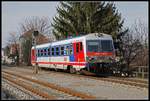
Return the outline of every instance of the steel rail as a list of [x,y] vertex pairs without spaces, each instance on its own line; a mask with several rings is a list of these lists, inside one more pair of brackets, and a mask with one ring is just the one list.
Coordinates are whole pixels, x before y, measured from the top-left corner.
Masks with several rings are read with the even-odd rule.
[[79,97],[83,99],[95,99],[97,98],[91,95],[80,92],[78,92],[68,88],[66,88],[56,85],[55,84],[43,81],[39,81],[39,80],[32,79],[28,77],[23,76],[9,71],[9,72],[5,70],[6,71],[3,70],[2,72],[12,75],[16,76],[29,81],[42,85],[56,90],[69,94],[74,96]]
[[[133,86],[145,88],[148,88],[148,84],[147,81],[142,81],[141,83],[141,80],[133,80],[126,78],[112,77],[105,78],[101,77],[100,78],[92,76],[86,75],[79,75],[67,73],[61,72],[59,72],[52,71],[50,72],[57,73],[65,75],[68,75],[80,77],[89,78],[93,79],[106,81],[111,82],[122,84]],[[48,71],[43,70],[44,72],[49,73]]]
[[49,94],[39,90],[40,89],[33,88],[33,87],[28,84],[30,83],[25,84],[24,80],[23,82],[19,80],[14,80],[13,77],[5,74],[2,74],[2,77],[7,80],[13,83],[26,89],[29,91],[30,91],[35,94],[40,96],[46,99],[51,99],[49,100],[56,99],[54,96],[50,96]]

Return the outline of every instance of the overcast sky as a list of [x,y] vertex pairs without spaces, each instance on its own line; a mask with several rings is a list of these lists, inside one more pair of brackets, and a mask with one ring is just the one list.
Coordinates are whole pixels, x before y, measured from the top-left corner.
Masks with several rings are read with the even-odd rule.
[[[31,16],[41,16],[39,17],[45,16],[50,18],[52,22],[52,18],[56,15],[56,7],[58,6],[59,2],[53,2],[55,1],[49,2],[9,2],[4,2],[3,0],[2,5],[2,46],[3,48],[6,44],[8,38],[9,32],[17,32],[19,27],[19,23],[23,21],[26,17]],[[140,20],[148,25],[148,2],[115,2],[116,6],[118,10],[122,15],[122,18],[125,19],[124,26],[126,27],[130,27],[133,23],[134,25],[135,20],[140,19]]]

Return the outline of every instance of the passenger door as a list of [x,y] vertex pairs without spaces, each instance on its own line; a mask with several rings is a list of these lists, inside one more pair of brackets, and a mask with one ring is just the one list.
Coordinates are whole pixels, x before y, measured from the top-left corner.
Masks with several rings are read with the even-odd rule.
[[84,56],[84,51],[82,42],[76,42],[74,43],[73,44],[74,54],[75,62],[84,62],[85,61]]
[[35,55],[35,51],[36,50],[32,49],[31,57],[31,61],[34,62],[35,62],[36,56]]

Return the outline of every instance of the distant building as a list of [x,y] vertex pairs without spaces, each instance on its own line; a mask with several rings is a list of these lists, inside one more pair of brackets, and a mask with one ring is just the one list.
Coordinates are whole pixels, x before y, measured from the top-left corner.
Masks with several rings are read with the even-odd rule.
[[4,49],[2,47],[1,52],[1,63],[3,64],[5,60],[4,55]]
[[1,56],[3,59],[4,53],[4,48],[2,48],[1,52]]
[[[22,50],[24,46],[22,46],[22,43],[25,42],[27,39],[32,40],[32,33],[33,31],[30,30],[30,31],[28,31],[24,33],[20,36],[19,40],[20,39],[19,41],[21,42],[19,42],[19,47],[21,48],[19,49],[19,56],[20,56],[20,59],[19,59],[20,63],[23,63],[25,61],[23,60],[23,50]],[[49,41],[49,39],[45,36],[43,34],[39,33],[39,35],[36,37],[36,43],[38,46],[39,44],[48,43]],[[30,63],[30,59],[32,58],[29,56],[28,59]],[[30,49],[29,49],[30,50]],[[30,55],[30,54],[29,54]]]
[[8,58],[9,54],[10,54],[8,50],[5,48],[9,48],[7,47],[3,48],[2,47],[1,53],[1,57],[2,55],[1,60],[2,65],[3,64],[7,63],[11,63],[12,61],[12,59]]
[[19,50],[19,44],[11,44],[10,47],[10,54],[16,54],[17,50]]

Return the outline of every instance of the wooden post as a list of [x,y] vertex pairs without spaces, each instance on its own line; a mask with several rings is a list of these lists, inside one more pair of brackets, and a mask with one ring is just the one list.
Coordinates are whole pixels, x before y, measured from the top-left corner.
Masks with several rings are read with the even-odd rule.
[[38,71],[38,65],[36,61],[35,68],[35,72],[37,75]]
[[144,68],[140,68],[142,69],[142,77],[144,80],[144,76],[145,72],[144,74]]
[[35,56],[35,67],[34,65],[35,69],[35,72],[37,75],[38,71],[38,66],[36,53],[36,36],[38,36],[38,31],[34,31],[32,35],[32,37],[34,40],[32,41],[34,41],[33,45],[34,43]]

